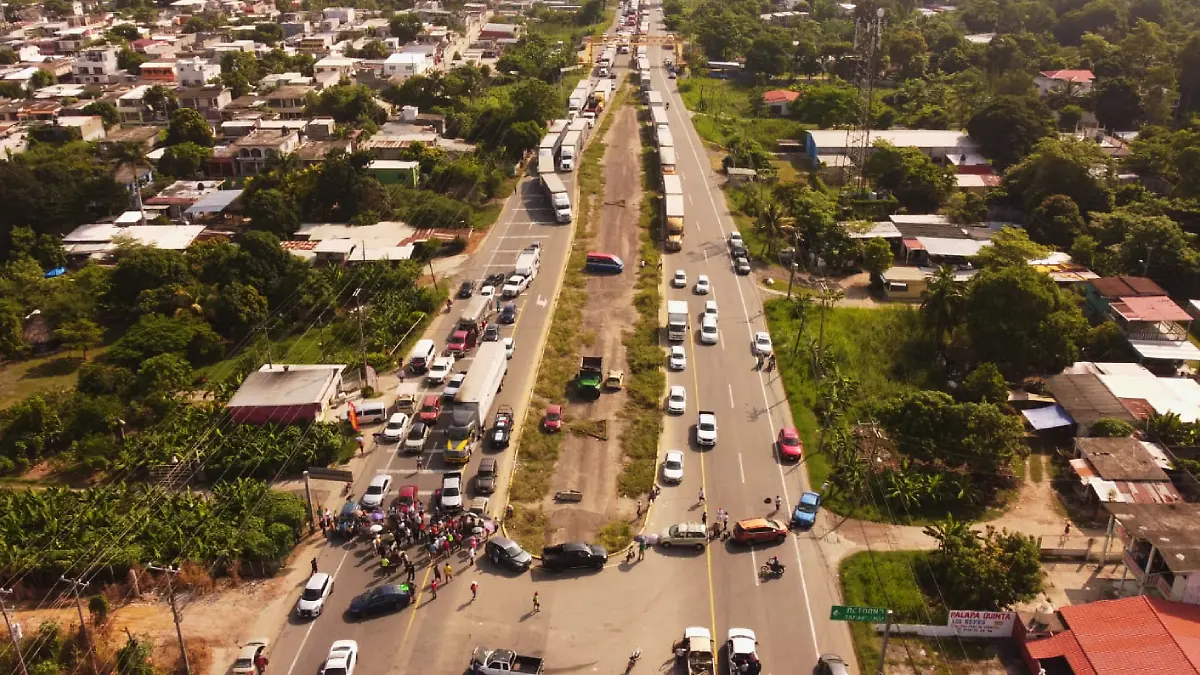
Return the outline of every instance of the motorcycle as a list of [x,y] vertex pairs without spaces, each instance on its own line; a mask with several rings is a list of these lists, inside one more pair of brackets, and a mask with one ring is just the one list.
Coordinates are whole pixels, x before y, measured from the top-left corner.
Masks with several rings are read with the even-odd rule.
[[772,578],[782,578],[786,569],[786,565],[780,564],[776,566],[768,564],[765,564],[760,567],[760,580],[766,580]]

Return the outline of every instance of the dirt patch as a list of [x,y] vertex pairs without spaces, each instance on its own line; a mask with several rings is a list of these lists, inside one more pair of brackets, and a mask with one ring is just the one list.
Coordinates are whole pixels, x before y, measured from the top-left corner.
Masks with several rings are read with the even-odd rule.
[[[565,410],[569,427],[571,420],[589,421],[606,420],[607,439],[603,440],[587,434],[565,434],[553,477],[551,493],[563,490],[580,490],[583,500],[566,506],[547,501],[547,536],[551,543],[576,540],[591,540],[603,525],[633,508],[615,498],[621,460],[620,437],[623,426],[618,414],[626,403],[626,393],[605,391],[596,401],[573,400]],[[635,109],[630,105],[614,111],[614,120],[604,140],[607,149],[602,163],[605,179],[605,189],[593,230],[593,246],[598,250],[617,255],[631,265],[637,264],[640,243],[638,224],[641,196],[639,132]],[[622,341],[624,332],[633,328],[638,316],[633,304],[634,289],[631,274],[591,277],[587,284],[587,303],[581,312],[585,334],[579,349],[581,354],[603,356],[605,369],[627,369]]]

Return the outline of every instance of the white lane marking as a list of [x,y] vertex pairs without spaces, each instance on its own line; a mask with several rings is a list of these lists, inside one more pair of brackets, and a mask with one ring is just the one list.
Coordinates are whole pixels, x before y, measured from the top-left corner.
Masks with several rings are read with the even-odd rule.
[[731,408],[736,408],[736,404],[734,398],[734,396],[731,383],[728,386]]
[[754,581],[755,586],[760,585],[761,579],[758,573],[759,566],[757,562],[755,551],[752,547],[750,551],[751,556],[752,566],[752,574]]
[[[815,627],[815,618],[813,614],[803,566],[800,562],[800,554],[797,537],[792,537],[793,550],[800,573],[801,584],[814,652],[820,653]],[[700,167],[703,175],[707,175],[704,165],[701,161],[691,137],[695,126],[685,130],[684,135],[696,166]],[[704,190],[717,217],[716,221],[723,240],[728,237],[721,219],[722,213],[712,195],[712,190]],[[760,385],[767,413],[766,418],[771,429],[772,438],[777,434],[767,395],[765,381],[760,377]],[[777,463],[777,467],[782,485],[783,495],[789,505],[786,513],[790,513],[790,500],[782,465]],[[741,283],[735,283],[745,316],[749,319],[751,315],[746,303]],[[752,339],[754,330],[752,321],[748,320],[746,324],[749,335]],[[757,585],[757,566],[755,567],[755,577]],[[668,90],[668,97],[673,93]],[[683,99],[679,98],[680,106]]]
[[741,453],[739,451],[738,456],[739,472],[742,484],[746,483],[745,482],[745,478],[744,467]]
[[724,351],[725,347],[725,340],[723,336],[723,331],[719,330],[718,333],[720,346]]

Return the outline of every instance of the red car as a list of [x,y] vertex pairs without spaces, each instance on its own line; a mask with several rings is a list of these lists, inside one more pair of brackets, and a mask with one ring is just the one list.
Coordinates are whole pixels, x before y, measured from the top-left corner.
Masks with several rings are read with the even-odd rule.
[[802,442],[796,429],[791,427],[787,427],[780,430],[776,444],[777,450],[781,459],[790,460],[800,460],[803,452],[803,447]]
[[401,513],[405,513],[410,508],[414,505],[418,497],[418,489],[416,485],[409,484],[401,486],[399,494],[394,503],[396,507]]
[[424,399],[419,414],[419,420],[431,425],[436,423],[441,412],[442,406],[441,396],[434,394],[429,394]]
[[467,351],[467,343],[468,333],[464,330],[456,330],[451,335],[448,346],[449,351],[456,356],[462,356]]
[[777,543],[782,542],[787,536],[788,530],[780,521],[762,518],[752,518],[736,522],[733,532],[734,541],[741,544],[747,544],[767,542]]
[[544,428],[548,431],[559,431],[562,424],[562,406],[556,404],[547,407],[543,423]]

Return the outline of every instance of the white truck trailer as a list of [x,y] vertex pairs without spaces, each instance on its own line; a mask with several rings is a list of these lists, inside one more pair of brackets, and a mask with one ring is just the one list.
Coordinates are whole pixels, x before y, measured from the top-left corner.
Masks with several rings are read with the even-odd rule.
[[563,224],[570,223],[573,218],[569,193],[560,177],[552,170],[548,173],[541,173],[539,163],[539,172],[548,197],[555,212],[556,221]]
[[687,301],[677,300],[670,300],[667,304],[668,320],[667,318],[668,339],[671,341],[682,341],[686,339],[689,325],[689,313]]
[[474,447],[481,438],[484,422],[499,390],[507,370],[508,363],[505,345],[501,342],[484,342],[479,346],[471,366],[454,400],[454,407],[451,414],[451,423],[448,429],[444,457],[445,462],[465,464],[469,461]]
[[564,138],[563,143],[560,149],[559,162],[559,171],[569,172],[575,170],[579,158],[582,153],[584,142],[583,131],[568,131]]

